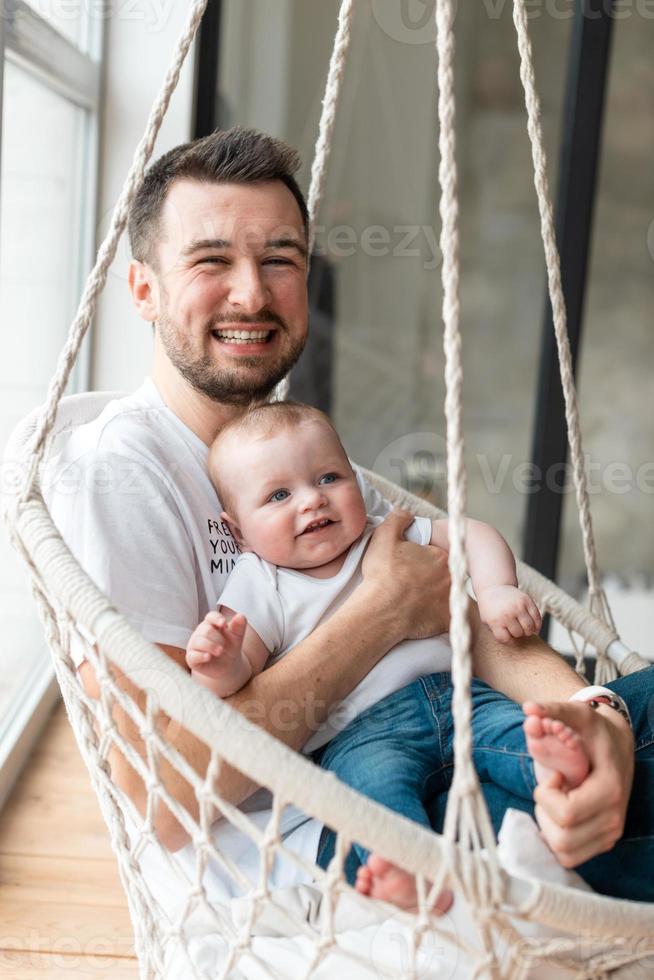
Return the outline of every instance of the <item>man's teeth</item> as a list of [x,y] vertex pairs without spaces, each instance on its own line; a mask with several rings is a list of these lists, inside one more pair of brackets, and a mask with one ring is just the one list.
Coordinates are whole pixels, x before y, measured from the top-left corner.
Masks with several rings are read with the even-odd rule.
[[267,330],[253,331],[238,330],[229,329],[213,331],[219,340],[228,340],[234,343],[252,343],[267,340],[270,335],[271,331]]

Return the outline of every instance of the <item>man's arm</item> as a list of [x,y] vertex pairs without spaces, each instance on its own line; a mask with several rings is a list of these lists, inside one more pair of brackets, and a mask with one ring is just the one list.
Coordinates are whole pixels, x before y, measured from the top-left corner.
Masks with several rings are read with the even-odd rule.
[[498,642],[488,627],[481,624],[477,605],[470,600],[470,622],[473,636],[472,649],[473,674],[493,688],[503,693],[516,702],[521,703],[526,700],[566,700],[585,685],[573,669],[564,661],[562,657],[537,636],[511,640],[505,643]]
[[[412,517],[395,512],[377,529],[365,555],[362,582],[340,609],[294,650],[226,700],[232,706],[297,751],[325,719],[331,706],[346,696],[390,649],[406,637],[422,637],[446,631],[449,623],[447,557],[442,551],[406,542],[401,538]],[[210,755],[206,745],[164,715],[161,726],[167,740],[176,747],[200,776],[205,775]],[[144,782],[116,749],[111,758],[113,778],[144,814],[147,800]],[[196,796],[187,782],[161,759],[159,774],[169,793],[196,819],[198,815]],[[154,827],[161,843],[170,850],[177,850],[189,841],[186,833],[167,808],[160,805]],[[233,803],[239,803],[257,787],[248,777],[225,766],[216,787],[218,794]],[[143,758],[146,750],[133,723],[116,707],[114,716],[120,732]],[[118,684],[136,701],[142,703],[145,695],[122,675],[117,675]],[[81,669],[90,694],[97,685],[88,661]],[[162,646],[163,651],[184,666],[185,652],[176,647]]]

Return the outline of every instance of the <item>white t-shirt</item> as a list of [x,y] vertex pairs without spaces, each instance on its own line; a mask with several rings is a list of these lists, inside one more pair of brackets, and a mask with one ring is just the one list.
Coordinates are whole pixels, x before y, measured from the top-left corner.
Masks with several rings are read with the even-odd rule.
[[206,471],[208,447],[166,406],[149,378],[142,387],[130,396],[111,402],[93,422],[75,428],[47,467],[46,496],[54,519],[65,540],[91,578],[106,592],[131,625],[150,641],[185,648],[193,630],[213,606],[239,553],[227,526],[219,520],[222,509]]
[[[369,514],[368,525],[361,537],[351,547],[340,570],[328,579],[315,578],[297,570],[276,566],[251,553],[240,555],[218,602],[243,614],[272,654],[266,666],[270,666],[312,633],[321,623],[330,618],[362,581],[361,564],[374,528],[382,519]],[[379,661],[345,699],[333,707],[328,718],[315,732],[303,749],[309,753],[324,745],[365,709],[426,674],[451,670],[451,649],[446,634],[422,640],[407,640],[396,646]],[[417,517],[407,530],[406,538],[420,544],[429,544],[432,526],[430,519]]]
[[[43,477],[44,493],[56,526],[82,566],[137,631],[152,642],[185,648],[193,630],[215,604],[239,551],[220,515],[222,509],[207,473],[208,447],[165,405],[151,378],[128,397],[111,402],[95,420],[74,429],[60,441]],[[284,809],[281,826],[287,846],[311,858],[315,857],[321,826],[292,805]],[[226,823],[215,825],[216,845],[233,859],[252,880],[258,880],[259,850]],[[148,847],[143,860],[150,881],[158,883],[158,893],[167,881],[172,902],[182,895],[170,880],[166,864],[156,848]],[[219,866],[211,862],[203,879],[211,900],[225,901],[239,892]],[[271,814],[270,793],[259,789],[242,807],[259,827],[264,827]],[[292,864],[277,860],[270,881],[280,887],[304,880]],[[390,507],[376,491],[362,483],[368,511],[382,516]],[[176,855],[194,876],[195,852],[191,843]],[[79,665],[85,654],[81,645],[75,659]]]

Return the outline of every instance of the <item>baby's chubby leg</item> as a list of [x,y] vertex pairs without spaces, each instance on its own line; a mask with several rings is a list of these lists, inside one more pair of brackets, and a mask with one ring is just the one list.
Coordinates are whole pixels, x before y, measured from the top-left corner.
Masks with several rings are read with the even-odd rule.
[[561,773],[564,781],[563,789],[568,790],[574,789],[584,781],[590,769],[589,759],[580,736],[572,729],[560,721],[548,717],[541,705],[534,702],[525,702],[522,707],[526,717],[523,727],[526,738],[528,751],[534,761],[534,768],[537,781],[541,783],[548,781],[554,772]]
[[[564,781],[563,789],[570,790],[580,785],[588,774],[590,766],[589,759],[580,737],[572,729],[556,719],[549,718],[541,706],[533,702],[527,702],[522,706],[526,717],[523,725],[528,751],[534,761],[535,774],[539,783],[549,780],[554,772],[560,773]],[[406,910],[415,910],[417,900],[415,880],[413,876],[376,854],[372,854],[366,865],[360,868],[357,876],[356,887],[361,894],[394,904]],[[448,910],[454,900],[451,891],[445,890],[439,895],[432,911],[436,914],[442,914]]]
[[[328,744],[319,756],[320,766],[336,774],[340,780],[377,802],[425,827],[431,828],[425,804],[431,795],[448,789],[448,758],[443,757],[439,726],[434,709],[434,698],[441,689],[447,691],[448,703],[451,684],[450,675],[435,674],[412,683],[381,700],[360,714]],[[408,910],[417,906],[416,882],[413,875],[391,863],[379,853],[369,854],[366,848],[356,844],[355,849],[362,865],[357,872],[355,887],[360,894],[391,903]],[[452,901],[451,893],[445,892],[436,899],[433,911],[437,914],[447,911]]]

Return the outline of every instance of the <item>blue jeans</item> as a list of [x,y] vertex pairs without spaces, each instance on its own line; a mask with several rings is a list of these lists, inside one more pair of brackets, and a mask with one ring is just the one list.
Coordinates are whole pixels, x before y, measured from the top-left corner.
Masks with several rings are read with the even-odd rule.
[[[446,799],[453,772],[452,682],[449,672],[425,676],[363,712],[348,727],[314,755],[314,760],[361,793],[421,824],[441,831]],[[636,770],[624,836],[611,853],[599,856],[576,869],[597,891],[621,897],[653,901],[654,895],[654,667],[609,684],[629,703],[636,737]],[[533,813],[534,772],[522,729],[524,715],[518,705],[480,681],[472,681],[472,721],[473,757],[496,832],[508,806]],[[367,850],[356,843],[346,859],[345,872],[352,883],[358,866],[367,859]],[[334,854],[335,835],[326,828],[321,838],[317,861],[324,868]]]

